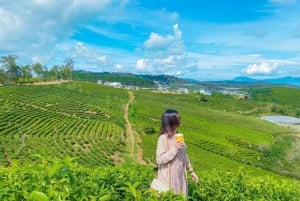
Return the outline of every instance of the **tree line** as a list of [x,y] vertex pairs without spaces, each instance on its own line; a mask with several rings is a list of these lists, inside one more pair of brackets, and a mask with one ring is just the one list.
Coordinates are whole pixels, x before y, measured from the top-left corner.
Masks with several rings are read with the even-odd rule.
[[7,56],[1,56],[0,61],[0,83],[4,84],[6,83],[17,84],[28,83],[33,81],[35,76],[39,80],[54,80],[52,79],[61,80],[65,80],[72,79],[72,74],[74,67],[74,63],[72,59],[66,58],[63,65],[55,65],[49,69],[45,66],[38,62],[30,65],[29,64],[23,65],[18,65],[17,61],[19,57],[16,55],[9,55]]

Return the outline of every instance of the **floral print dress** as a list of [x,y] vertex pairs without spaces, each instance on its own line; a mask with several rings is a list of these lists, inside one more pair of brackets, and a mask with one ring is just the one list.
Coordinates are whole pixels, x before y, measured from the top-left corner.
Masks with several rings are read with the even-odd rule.
[[177,194],[182,193],[186,195],[188,194],[187,182],[186,169],[187,156],[186,153],[186,147],[184,144],[184,147],[178,150],[178,151],[174,159],[172,160],[170,168],[171,176],[171,186],[175,193]]

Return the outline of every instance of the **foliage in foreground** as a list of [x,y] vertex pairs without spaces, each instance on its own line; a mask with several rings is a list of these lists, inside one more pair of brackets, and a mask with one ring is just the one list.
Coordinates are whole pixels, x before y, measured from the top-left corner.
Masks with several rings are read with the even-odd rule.
[[[11,167],[7,168],[0,167],[0,200],[37,200],[41,201],[54,200],[106,200],[110,201],[125,200],[185,200],[182,195],[174,195],[171,191],[161,195],[149,190],[149,185],[154,175],[152,167],[132,164],[125,164],[113,167],[107,167],[87,168],[79,165],[74,158],[69,158],[62,160],[40,158],[38,163],[29,165],[21,165],[15,164]],[[259,177],[250,177],[241,170],[237,173],[221,172],[210,171],[205,173],[199,174],[200,180],[198,183],[193,183],[189,178],[189,190],[190,196],[189,200],[253,200],[300,200],[300,183],[290,180],[276,180],[270,177],[265,178]]]

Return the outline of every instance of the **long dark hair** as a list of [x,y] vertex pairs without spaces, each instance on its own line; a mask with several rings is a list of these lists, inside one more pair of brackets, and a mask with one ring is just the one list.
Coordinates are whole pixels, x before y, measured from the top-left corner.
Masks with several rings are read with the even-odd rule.
[[176,133],[176,128],[180,126],[180,117],[177,110],[171,109],[167,109],[162,115],[162,119],[161,123],[160,134],[158,135],[167,134],[169,138],[175,131]]

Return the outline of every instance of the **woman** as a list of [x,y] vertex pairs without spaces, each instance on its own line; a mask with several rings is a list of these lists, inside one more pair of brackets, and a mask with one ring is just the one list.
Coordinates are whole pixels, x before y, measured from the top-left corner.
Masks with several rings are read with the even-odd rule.
[[192,179],[196,182],[198,181],[198,177],[194,171],[192,167],[189,159],[186,152],[186,144],[182,141],[176,143],[175,136],[176,132],[177,134],[177,129],[180,125],[180,118],[177,111],[172,109],[168,109],[162,114],[161,128],[158,140],[156,153],[156,157],[158,168],[158,173],[157,178],[177,194],[182,193],[188,195],[187,179],[186,170],[190,172]]

